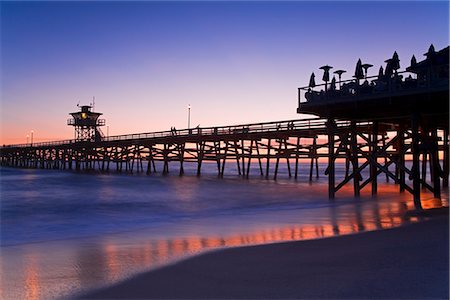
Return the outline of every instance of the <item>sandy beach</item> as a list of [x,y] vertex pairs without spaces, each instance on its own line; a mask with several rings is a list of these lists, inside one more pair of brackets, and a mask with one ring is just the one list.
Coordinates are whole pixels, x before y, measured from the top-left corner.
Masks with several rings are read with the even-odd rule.
[[208,253],[153,271],[140,275],[114,286],[93,292],[81,297],[87,299],[101,299],[124,298],[128,299],[175,298],[296,298],[359,299],[363,298],[392,299],[449,299],[449,234],[448,209],[430,212],[425,221],[391,229],[324,239],[225,249]]

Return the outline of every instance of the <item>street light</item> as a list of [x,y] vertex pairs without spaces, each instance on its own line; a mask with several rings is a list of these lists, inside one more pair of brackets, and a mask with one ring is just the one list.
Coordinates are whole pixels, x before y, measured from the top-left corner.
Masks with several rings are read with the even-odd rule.
[[188,129],[190,129],[190,116],[191,106],[192,105],[188,104]]
[[29,136],[27,133],[26,138],[26,144],[29,144]]
[[31,147],[33,144],[33,140],[34,130],[31,130]]

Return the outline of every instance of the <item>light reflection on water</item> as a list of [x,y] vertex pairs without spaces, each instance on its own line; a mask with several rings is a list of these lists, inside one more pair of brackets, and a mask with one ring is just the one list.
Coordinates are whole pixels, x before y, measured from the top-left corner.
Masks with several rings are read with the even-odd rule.
[[[110,284],[146,270],[154,269],[193,255],[219,248],[324,238],[388,228],[419,221],[417,217],[408,217],[404,214],[414,206],[408,193],[399,194],[397,185],[379,183],[379,198],[373,198],[366,191],[358,201],[351,196],[351,187],[344,187],[340,193],[341,197],[332,202],[318,199],[327,193],[324,185],[319,181],[310,186],[311,192],[305,193],[304,197],[310,197],[312,193],[322,192],[314,197],[320,205],[312,206],[284,206],[284,201],[268,210],[236,210],[236,214],[207,214],[168,221],[156,226],[102,234],[97,236],[72,238],[66,240],[24,243],[1,248],[1,299],[48,299],[65,297],[104,285]],[[167,181],[170,188],[180,201],[172,205],[178,205],[188,212],[202,211],[202,207],[198,205],[198,198],[202,191],[197,179],[187,177],[180,181]],[[280,185],[268,186],[261,195],[250,185],[239,190],[242,201],[248,197],[264,198],[269,205],[273,203],[274,193],[281,193],[281,197],[289,197],[299,193],[310,185],[299,182],[301,188],[292,190],[292,183],[280,181]],[[113,187],[106,185],[99,187],[96,196],[101,203],[116,200],[114,196],[121,189],[127,192],[127,187]],[[424,193],[422,204],[425,209],[444,206],[448,206],[448,195],[444,194],[443,200],[431,198],[429,193]],[[223,197],[229,197],[229,193],[216,190]],[[32,201],[37,195],[32,193],[27,201]],[[104,214],[118,214],[113,211],[108,211]],[[220,201],[226,202],[225,198],[218,197]],[[280,186],[287,190],[282,193]],[[106,176],[106,180],[116,180]],[[161,195],[154,193],[156,198]],[[257,191],[262,186],[256,186]]]
[[[404,217],[410,203],[406,201],[393,202],[373,201],[368,203],[354,203],[350,205],[328,207],[312,215],[320,214],[321,224],[311,223],[290,224],[282,226],[262,225],[260,230],[254,229],[243,233],[233,232],[222,235],[213,234],[205,236],[193,234],[180,237],[153,239],[152,233],[142,232],[135,236],[124,234],[111,235],[99,240],[84,240],[67,243],[56,242],[8,247],[4,249],[2,254],[5,259],[13,257],[12,261],[3,261],[2,271],[16,269],[14,278],[7,278],[7,285],[13,280],[16,288],[3,290],[5,299],[45,299],[68,295],[123,279],[140,271],[153,269],[208,250],[220,248],[323,238],[380,229],[386,229],[404,224],[418,221],[417,217]],[[423,202],[428,207],[440,206],[441,202],[435,199]],[[289,211],[279,213],[281,218],[294,217],[295,213]],[[148,233],[149,239],[144,238]]]

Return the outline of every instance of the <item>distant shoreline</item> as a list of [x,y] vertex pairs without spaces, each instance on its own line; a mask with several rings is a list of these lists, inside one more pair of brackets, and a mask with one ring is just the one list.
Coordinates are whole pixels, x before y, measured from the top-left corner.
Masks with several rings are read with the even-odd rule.
[[139,275],[116,285],[83,295],[82,298],[97,299],[131,298],[135,299],[166,298],[318,298],[440,298],[449,298],[449,229],[448,208],[431,210],[427,215],[431,219],[421,222],[385,230],[372,231],[356,234],[322,239],[223,249],[203,254],[166,267]]

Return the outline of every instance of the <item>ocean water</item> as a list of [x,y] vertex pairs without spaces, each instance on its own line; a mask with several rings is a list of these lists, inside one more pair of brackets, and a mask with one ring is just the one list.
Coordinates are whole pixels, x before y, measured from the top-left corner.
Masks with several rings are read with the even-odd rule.
[[[185,166],[186,176],[179,177],[176,169],[166,177],[159,174],[92,174],[45,170],[1,168],[1,295],[1,299],[54,299],[71,297],[92,289],[111,284],[143,271],[154,269],[193,255],[219,248],[328,237],[387,228],[418,220],[405,217],[405,212],[413,207],[409,193],[398,193],[398,186],[380,177],[379,196],[371,197],[369,188],[358,200],[353,197],[350,184],[337,194],[336,200],[330,201],[327,197],[327,178],[322,174],[326,165],[320,164],[320,178],[308,182],[309,164],[301,163],[299,179],[288,178],[286,166],[281,167],[278,181],[264,179],[255,168],[248,181],[238,176],[231,169],[224,178],[217,178],[214,164],[205,164],[200,177],[195,176],[195,165]],[[448,194],[444,194],[443,200],[433,199],[431,194],[423,193],[423,204],[427,207],[448,205]],[[338,165],[337,173],[343,177],[343,165]]]

